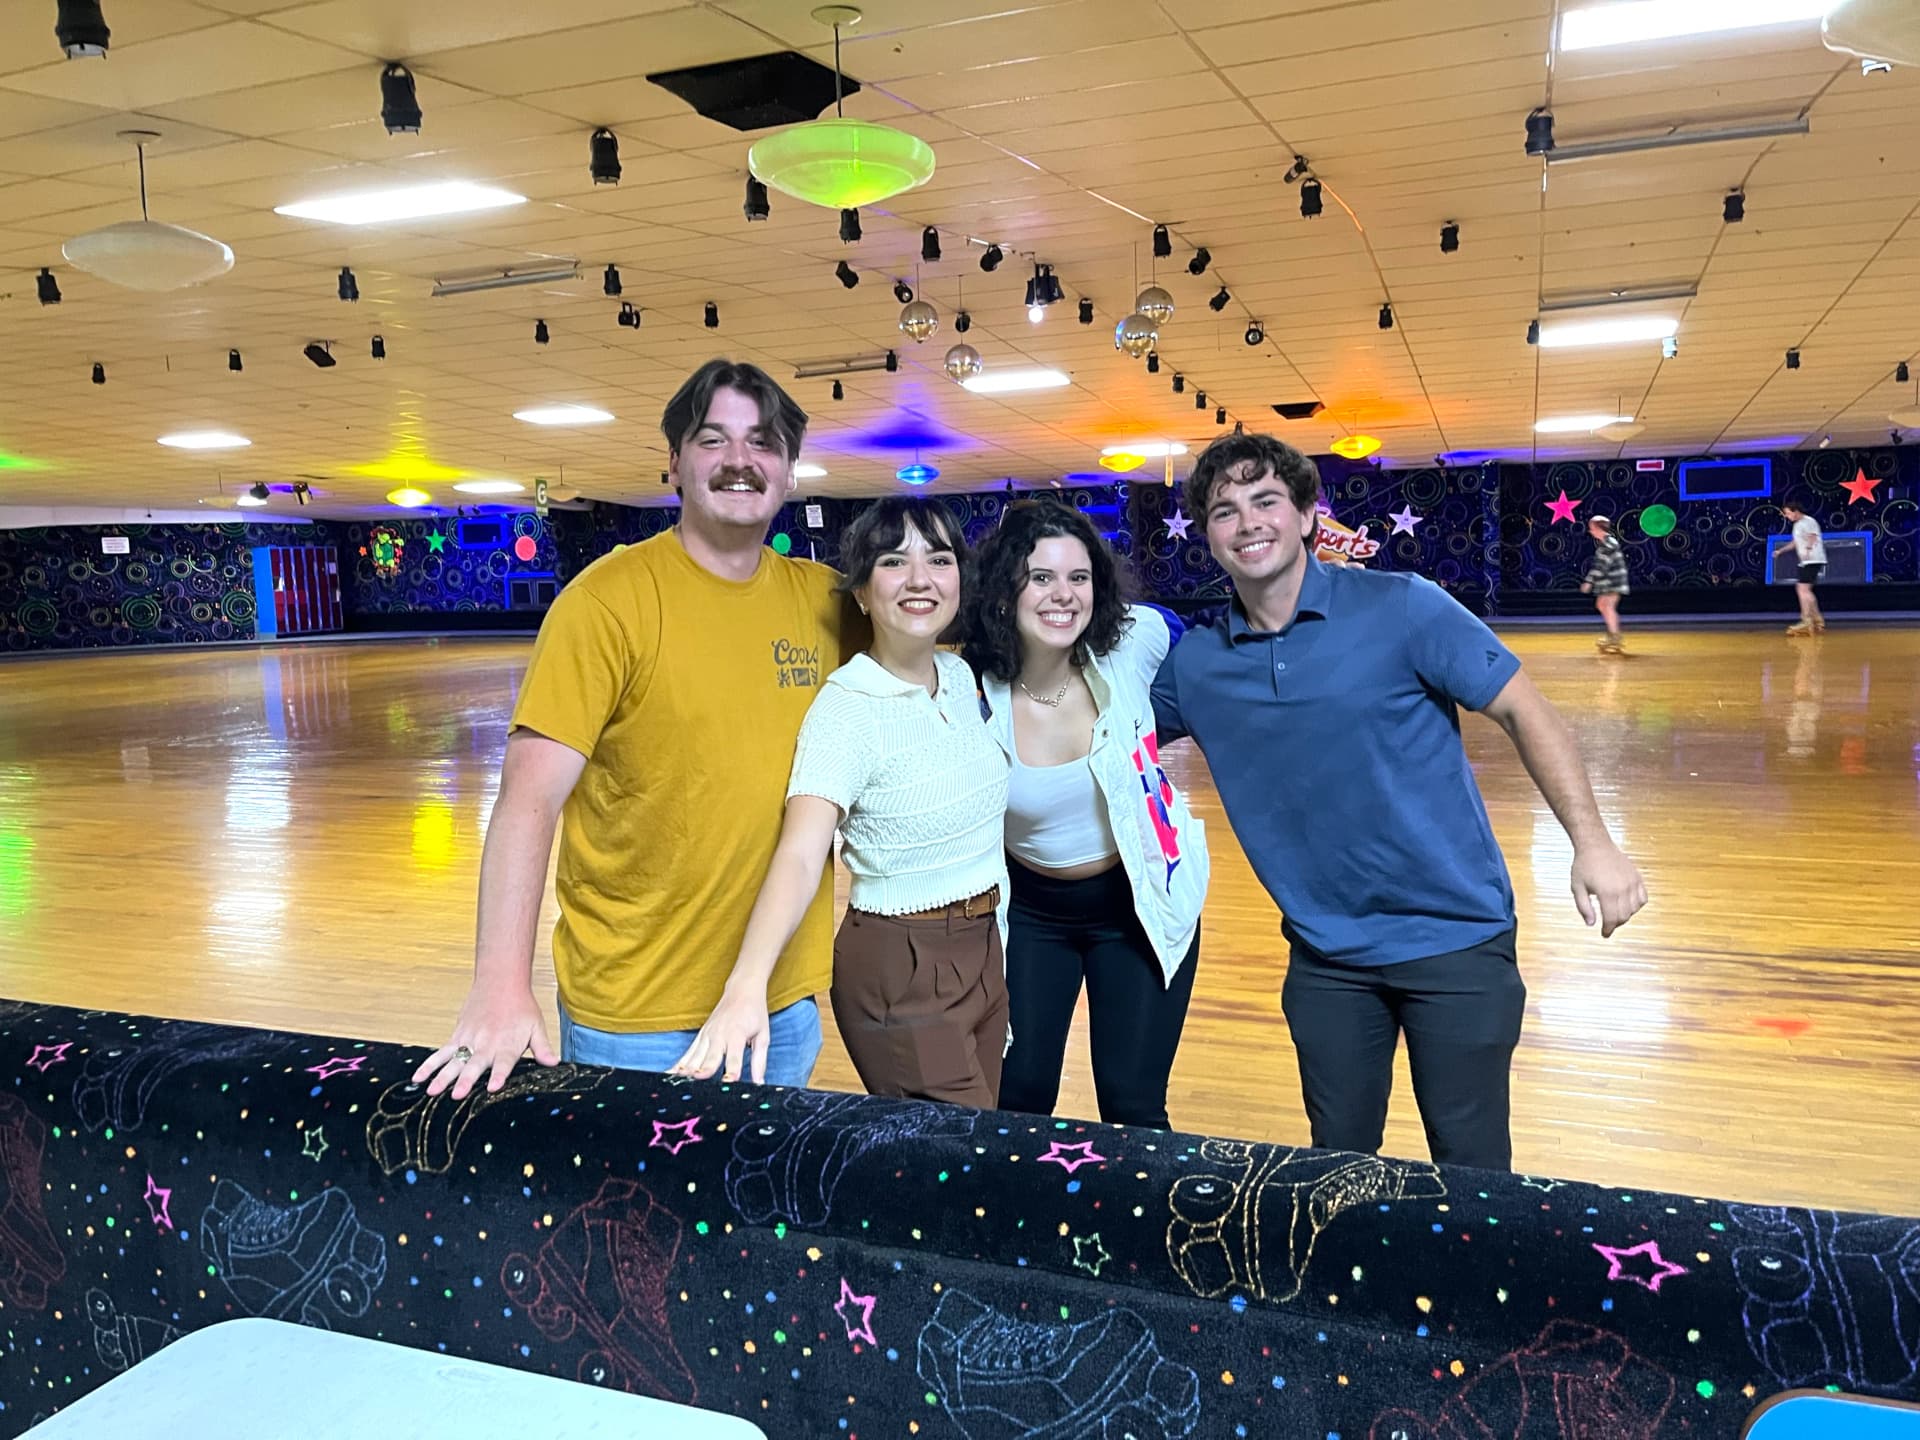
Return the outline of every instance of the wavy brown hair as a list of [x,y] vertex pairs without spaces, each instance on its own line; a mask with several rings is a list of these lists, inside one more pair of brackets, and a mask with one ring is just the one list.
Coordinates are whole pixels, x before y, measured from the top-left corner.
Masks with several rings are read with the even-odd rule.
[[1072,664],[1083,668],[1091,656],[1108,654],[1116,647],[1131,622],[1128,612],[1129,577],[1085,514],[1050,498],[1016,502],[1007,509],[999,529],[976,550],[965,616],[963,654],[978,673],[1010,684],[1020,673],[1022,652],[1015,614],[1019,592],[1027,583],[1032,552],[1041,540],[1058,537],[1080,540],[1091,559],[1093,606],[1089,624],[1074,646]]

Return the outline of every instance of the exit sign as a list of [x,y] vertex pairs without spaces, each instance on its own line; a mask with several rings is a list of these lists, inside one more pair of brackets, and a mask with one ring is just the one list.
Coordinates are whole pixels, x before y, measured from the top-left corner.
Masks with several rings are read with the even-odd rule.
[[1636,463],[1636,472],[1663,472],[1667,467],[1667,462],[1663,459],[1638,459]]

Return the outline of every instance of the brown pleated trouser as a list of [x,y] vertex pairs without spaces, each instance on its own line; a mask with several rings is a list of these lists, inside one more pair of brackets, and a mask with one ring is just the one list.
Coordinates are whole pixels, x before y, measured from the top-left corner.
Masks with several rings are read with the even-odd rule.
[[849,909],[836,938],[831,1001],[835,1019],[858,1074],[869,1093],[902,1098],[919,1098],[989,1109],[997,1105],[1009,1010],[1001,938],[993,911],[975,918],[908,919],[882,916]]

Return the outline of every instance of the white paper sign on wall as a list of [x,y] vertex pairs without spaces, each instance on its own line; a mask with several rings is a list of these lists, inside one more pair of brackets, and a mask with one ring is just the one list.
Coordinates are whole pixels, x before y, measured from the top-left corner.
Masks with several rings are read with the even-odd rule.
[[823,506],[810,503],[805,506],[805,526],[810,529],[824,529],[824,521]]
[[101,541],[102,553],[106,555],[130,555],[130,541],[128,536],[102,536]]

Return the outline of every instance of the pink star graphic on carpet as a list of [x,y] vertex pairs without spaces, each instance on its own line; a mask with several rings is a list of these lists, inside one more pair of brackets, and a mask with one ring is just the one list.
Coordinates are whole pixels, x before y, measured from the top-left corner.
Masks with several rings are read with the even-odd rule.
[[[1592,1247],[1609,1261],[1608,1281],[1629,1281],[1657,1294],[1662,1282],[1675,1276],[1689,1273],[1686,1267],[1667,1261],[1660,1253],[1657,1240],[1651,1240],[1630,1248],[1618,1248],[1596,1244]],[[1625,1271],[1622,1262],[1633,1256],[1645,1257],[1654,1268],[1651,1276]]]
[[[1109,1158],[1093,1152],[1093,1142],[1080,1142],[1064,1144],[1055,1140],[1047,1153],[1039,1157],[1039,1163],[1057,1163],[1070,1174],[1083,1165],[1105,1161]],[[1068,1152],[1080,1152],[1069,1160]]]
[[147,1178],[147,1187],[144,1198],[148,1206],[152,1220],[160,1229],[171,1229],[171,1222],[168,1209],[172,1192],[169,1188],[159,1187],[150,1173]]
[[54,1046],[37,1045],[26,1062],[27,1066],[39,1069],[43,1074],[55,1064],[65,1062],[66,1053],[73,1042],[62,1042]]
[[[665,1148],[673,1155],[677,1155],[686,1145],[702,1142],[704,1138],[696,1133],[695,1127],[701,1117],[696,1116],[683,1121],[670,1124],[658,1121],[653,1121],[653,1135],[648,1148]],[[679,1137],[670,1142],[664,1137],[673,1133]]]
[[[840,1299],[833,1308],[845,1327],[847,1341],[864,1340],[867,1344],[877,1345],[877,1339],[872,1328],[872,1315],[877,1299],[874,1295],[861,1296],[854,1293],[847,1281],[842,1277]],[[849,1317],[849,1309],[857,1309],[861,1316],[859,1324],[855,1325]]]
[[1553,515],[1552,523],[1566,522],[1571,524],[1575,522],[1575,511],[1580,501],[1570,499],[1563,488],[1555,501],[1546,502],[1546,506]]
[[314,1074],[322,1080],[329,1079],[338,1074],[358,1071],[367,1058],[363,1055],[351,1057],[332,1057],[321,1064],[307,1068],[308,1073]]
[[1863,469],[1857,469],[1856,476],[1852,481],[1842,482],[1842,488],[1849,492],[1849,505],[1863,501],[1875,502],[1874,490],[1884,481],[1866,477]]

